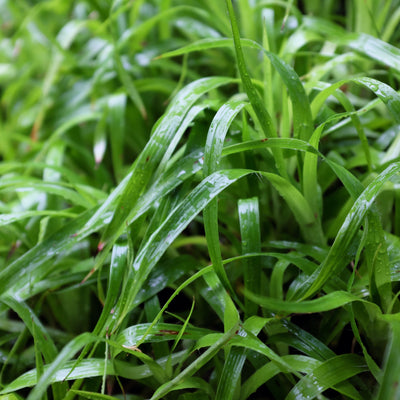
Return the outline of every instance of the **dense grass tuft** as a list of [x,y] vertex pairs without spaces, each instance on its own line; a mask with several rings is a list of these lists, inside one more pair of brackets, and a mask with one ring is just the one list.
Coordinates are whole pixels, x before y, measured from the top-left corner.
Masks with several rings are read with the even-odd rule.
[[0,1],[1,30],[0,55],[1,121],[0,154],[0,400],[144,399],[215,400],[261,399],[391,399],[400,398],[400,285],[400,54],[400,0],[304,1],[230,0],[158,0],[16,1]]

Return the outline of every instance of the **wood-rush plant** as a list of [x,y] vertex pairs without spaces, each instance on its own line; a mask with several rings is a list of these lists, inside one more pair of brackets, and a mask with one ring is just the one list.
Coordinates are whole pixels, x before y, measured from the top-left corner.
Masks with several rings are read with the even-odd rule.
[[143,399],[218,400],[237,399],[394,399],[399,397],[400,343],[399,263],[400,259],[400,98],[399,1],[356,0],[345,2],[242,0],[157,0],[5,1],[0,2],[1,28],[0,57],[1,113],[0,154],[0,400]]

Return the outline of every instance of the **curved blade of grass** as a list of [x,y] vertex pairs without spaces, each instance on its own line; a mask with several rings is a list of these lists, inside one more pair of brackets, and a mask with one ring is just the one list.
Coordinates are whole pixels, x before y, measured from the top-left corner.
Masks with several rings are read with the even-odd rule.
[[195,304],[195,300],[193,297],[192,305],[188,315],[180,329],[180,330],[175,340],[171,351],[173,352],[175,349],[180,340],[182,339],[183,335],[185,335],[188,328],[189,321],[192,315],[194,308]]
[[348,292],[340,291],[336,291],[312,300],[303,300],[299,302],[293,301],[287,301],[279,299],[260,296],[257,296],[249,292],[245,292],[245,295],[255,302],[257,302],[261,306],[271,311],[289,313],[316,313],[323,312],[335,309],[351,303],[355,301],[362,301],[372,305],[375,303],[370,303]]
[[75,213],[66,211],[57,211],[47,210],[39,211],[29,211],[15,212],[8,214],[0,214],[0,226],[2,226],[33,217],[44,216],[58,217],[71,218],[75,218],[79,214]]
[[[136,346],[143,343],[154,343],[175,340],[180,332],[182,325],[167,323],[144,323],[128,327],[119,333],[115,340],[117,344],[126,347]],[[197,340],[204,336],[213,332],[212,330],[190,326],[186,327],[183,337],[188,340]]]
[[300,328],[288,320],[282,319],[281,322],[282,325],[288,332],[299,344],[298,349],[309,356],[322,361],[332,358],[336,355],[328,346],[323,343],[317,338],[305,330]]
[[228,328],[234,321],[238,319],[238,315],[237,310],[230,296],[226,291],[214,271],[212,271],[204,275],[205,286],[200,292],[203,297],[209,305],[212,310],[216,313],[219,318],[224,324],[224,328]]
[[380,217],[377,211],[374,212],[370,211],[367,215],[366,233],[365,254],[367,262],[370,282],[370,288],[371,296],[375,303],[379,304],[385,312],[392,302],[391,268],[389,262],[387,241],[386,240]]
[[248,350],[252,350],[258,353],[265,355],[267,358],[276,363],[282,371],[287,371],[292,373],[298,377],[302,376],[296,372],[289,364],[284,361],[285,360],[265,344],[258,338],[250,332],[246,332],[242,330],[239,334],[232,338],[230,344],[233,346],[243,347]]
[[[214,399],[215,397],[215,393],[211,385],[203,379],[195,377],[185,377],[182,381],[172,388],[171,391],[175,391],[185,389],[199,389],[206,393],[209,397]],[[201,394],[198,399],[202,399],[204,398]],[[197,399],[193,396],[193,400]]]
[[297,297],[307,298],[318,291],[325,284],[329,277],[334,275],[345,267],[351,256],[349,249],[354,238],[367,213],[386,181],[400,171],[400,163],[393,163],[374,179],[356,200],[346,218],[325,260],[320,266],[307,280],[302,287],[297,293]]
[[[220,161],[222,149],[226,134],[232,122],[237,115],[244,107],[246,103],[242,101],[233,100],[225,104],[219,109],[212,122],[209,129],[204,153],[204,161],[203,172],[206,177],[217,170]],[[216,197],[203,209],[204,226],[210,258],[216,273],[222,283],[232,295],[234,292],[222,264],[222,260],[219,237],[218,218],[218,201]]]
[[302,140],[294,138],[267,138],[269,139],[264,139],[248,141],[227,146],[223,148],[222,152],[222,156],[225,156],[245,151],[254,150],[271,147],[272,148],[277,147],[279,148],[312,153],[313,154],[318,155],[319,153],[314,146]]
[[[64,380],[70,380],[84,378],[88,378],[102,375],[105,368],[104,359],[96,359],[90,358],[82,361],[78,366],[74,367],[75,361],[67,361],[64,366],[51,375],[48,383],[60,382]],[[28,387],[34,387],[37,383],[37,374],[35,369],[23,374],[5,387],[0,393],[9,393]],[[112,375],[113,371],[112,364],[107,362],[107,374]],[[50,365],[46,365],[44,368],[44,372],[46,372]],[[71,372],[72,367],[73,371]]]
[[[196,41],[178,49],[172,51],[166,52],[156,57],[155,59],[159,59],[168,58],[179,56],[193,52],[197,51],[201,51],[215,48],[232,47],[233,43],[232,39],[224,38],[207,38]],[[253,43],[245,39],[241,39],[242,43]]]
[[[237,324],[240,320],[239,312],[231,298],[227,293],[222,290],[223,288],[221,284],[214,279],[214,282],[210,286],[216,291],[220,291],[222,295],[223,299],[224,311],[223,315],[224,331],[228,331],[232,326]],[[205,278],[208,284],[210,285],[211,277],[215,278],[217,277],[215,273],[214,274],[210,273],[212,274],[207,274]]]
[[[77,366],[75,360],[67,361],[62,368],[60,368],[50,376],[49,381],[50,384],[67,380],[74,380],[102,376],[105,369],[108,375],[114,375],[129,379],[138,380],[144,379],[152,376],[153,374],[149,367],[146,365],[135,366],[131,363],[118,360],[114,360],[113,363],[109,362],[105,363],[104,359],[90,358],[81,361]],[[0,391],[0,394],[10,393],[24,388],[36,386],[37,382],[37,371],[35,369],[25,373],[10,383]],[[157,360],[158,365],[165,366],[169,358],[172,358],[172,365],[177,364],[186,352],[185,350]],[[52,364],[44,366],[45,374]]]
[[381,372],[382,372],[374,360],[370,355],[368,351],[361,338],[359,330],[355,319],[355,315],[356,315],[354,312],[353,307],[349,310],[351,317],[350,323],[351,323],[352,330],[357,341],[360,345],[361,346],[364,357],[365,360],[368,366],[371,373],[379,384],[381,383]]
[[92,392],[80,390],[71,390],[69,391],[76,395],[80,398],[92,400],[113,400],[117,399],[115,397],[103,394]]
[[232,122],[239,112],[245,107],[246,103],[240,100],[231,100],[219,109],[212,122],[209,129],[204,154],[204,164],[203,171],[206,176],[216,171],[219,165],[222,150],[226,134]]
[[187,5],[179,5],[174,7],[169,7],[168,9],[162,10],[155,15],[142,22],[127,29],[123,33],[118,43],[118,48],[121,49],[127,45],[134,47],[141,42],[154,26],[157,24],[165,22],[169,22],[175,17],[190,15],[191,14],[198,18],[202,19],[206,21],[210,21],[211,15],[203,8],[195,7]]
[[[283,287],[284,283],[283,279],[286,270],[290,264],[290,262],[286,260],[279,260],[274,266],[270,279],[269,289],[269,293],[272,298],[283,299]],[[257,293],[249,289],[247,290],[252,293]],[[248,296],[244,297],[248,299]]]
[[16,177],[14,178],[4,178],[0,180],[0,191],[22,191],[20,192],[33,191],[44,192],[50,194],[56,195],[69,201],[74,204],[87,208],[91,205],[88,203],[87,198],[83,198],[80,194],[68,187],[70,185],[53,182],[46,182],[38,179],[23,177],[20,178]]
[[279,74],[286,86],[292,103],[293,115],[293,137],[307,141],[308,141],[311,136],[313,129],[313,121],[309,101],[303,86],[296,72],[287,64],[272,52],[268,52],[260,46],[259,47],[269,59],[275,69]]
[[326,158],[325,161],[333,171],[340,180],[353,200],[356,200],[362,193],[365,188],[363,185],[352,173],[342,166]]
[[[301,379],[292,389],[286,397],[285,400],[307,400],[315,398],[319,394],[329,388],[334,388],[335,385],[367,370],[364,360],[360,357],[352,354],[345,354],[329,359],[314,369],[312,373]],[[363,399],[360,395],[357,399]]]
[[400,124],[400,95],[392,88],[388,85],[378,80],[367,77],[363,77],[361,78],[354,78],[342,80],[333,84],[319,93],[314,99],[311,105],[312,114],[315,117],[328,97],[334,94],[336,90],[346,83],[351,82],[357,83],[373,91],[382,101],[387,107],[396,122]]
[[325,257],[326,257],[327,251],[326,249],[320,247],[302,243],[290,241],[269,241],[268,244],[269,247],[281,249],[286,250],[295,250],[304,255],[306,255],[314,259],[319,262],[322,262]]

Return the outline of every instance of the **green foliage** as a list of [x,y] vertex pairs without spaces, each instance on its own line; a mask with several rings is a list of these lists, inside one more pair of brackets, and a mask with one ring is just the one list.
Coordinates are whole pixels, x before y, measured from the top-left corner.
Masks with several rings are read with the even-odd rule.
[[145,399],[372,399],[383,400],[399,397],[400,330],[399,326],[400,198],[400,54],[400,0],[313,1],[227,0],[135,0],[18,1],[4,0],[0,2],[0,400]]

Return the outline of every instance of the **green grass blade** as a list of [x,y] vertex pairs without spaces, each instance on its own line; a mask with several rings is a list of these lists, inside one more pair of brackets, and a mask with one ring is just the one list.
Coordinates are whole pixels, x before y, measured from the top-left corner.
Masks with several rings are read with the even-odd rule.
[[[136,366],[131,363],[118,360],[114,360],[114,363],[108,362],[106,366],[103,359],[89,358],[82,361],[77,365],[75,360],[66,362],[63,367],[59,368],[54,374],[54,370],[49,379],[49,383],[62,382],[66,380],[73,380],[85,378],[98,377],[102,376],[105,368],[108,375],[114,375],[129,379],[141,380],[152,376],[152,372],[147,365]],[[11,393],[21,389],[37,385],[37,370],[32,370],[25,373],[9,384],[5,388],[0,391],[1,394]],[[176,366],[185,351],[172,354],[172,364]],[[170,356],[156,361],[164,368]],[[44,372],[47,372],[51,365],[44,366]]]
[[95,400],[115,400],[115,397],[103,394],[92,392],[80,390],[72,390],[69,392],[71,392],[76,395],[79,396],[84,399]]
[[[232,122],[236,116],[244,107],[246,103],[234,100],[221,107],[215,116],[210,126],[205,147],[203,173],[207,176],[218,170],[222,149],[226,134]],[[222,260],[219,237],[218,218],[218,199],[216,197],[203,209],[204,226],[210,258],[217,275],[225,287],[230,293],[234,293],[228,278],[222,264]]]
[[[260,252],[261,248],[260,225],[258,198],[254,198],[238,200],[238,208],[242,246],[242,254]],[[243,264],[244,268],[244,283],[245,289],[250,291],[256,294],[260,294],[261,288],[261,271],[257,260],[253,259],[245,259]],[[249,302],[245,297],[245,315],[249,317],[256,314],[258,308],[257,303]]]
[[32,178],[14,178],[16,179],[8,178],[10,179],[3,178],[0,182],[0,191],[11,191],[9,190],[18,191],[33,191],[43,192],[54,195],[58,196],[67,200],[73,204],[81,206],[87,209],[90,205],[88,203],[87,198],[85,198],[68,186],[70,185],[52,182],[46,182],[41,180],[37,180]]
[[128,252],[128,246],[124,244],[120,244],[116,243],[113,247],[110,268],[108,287],[104,303],[102,312],[98,320],[93,332],[95,335],[100,334],[108,317],[112,311],[112,309],[116,302],[119,294],[122,280],[127,266]]
[[238,385],[243,367],[246,359],[246,349],[240,349],[235,347],[230,350],[228,355],[226,358],[218,386],[217,391],[215,398],[217,400],[229,400],[234,398],[235,393],[239,389]]
[[389,263],[388,250],[388,246],[378,212],[374,212],[370,211],[367,215],[367,221],[366,231],[367,239],[365,245],[366,258],[368,266],[370,283],[370,291],[375,303],[381,305],[382,309],[386,312],[392,301],[391,267]]
[[275,352],[254,335],[249,332],[242,332],[243,336],[241,335],[236,335],[231,341],[231,345],[245,348],[248,350],[252,350],[258,353],[262,354],[272,361],[278,365],[281,371],[285,371],[290,372],[299,377],[301,376],[288,364],[284,360],[284,359]]
[[275,128],[272,119],[263,105],[260,97],[251,81],[250,77],[247,70],[241,43],[240,35],[233,7],[231,0],[226,0],[226,3],[231,23],[233,38],[237,60],[237,64],[244,88],[258,118],[266,138],[267,137],[272,137],[277,136]]
[[394,399],[400,397],[399,378],[398,372],[400,367],[399,363],[400,363],[399,351],[400,347],[400,323],[396,321],[391,324],[392,336],[390,341],[386,350],[385,363],[383,369],[384,372],[382,382],[380,386],[379,392],[376,397],[377,400]]
[[400,163],[395,163],[383,171],[373,182],[371,182],[368,186],[356,200],[347,216],[327,257],[318,269],[306,281],[302,289],[297,295],[305,298],[310,296],[320,289],[329,278],[333,274],[337,271],[342,270],[348,260],[344,250],[349,248],[357,232],[365,217],[367,212],[386,181],[396,174],[400,169]]
[[300,302],[292,301],[287,301],[274,298],[269,298],[255,295],[249,292],[245,292],[245,295],[265,308],[271,311],[287,313],[314,313],[323,312],[338,308],[356,301],[362,301],[367,302],[350,293],[342,291],[336,291],[313,300],[304,300]]
[[309,152],[315,155],[319,154],[318,150],[309,143],[305,142],[305,141],[293,138],[268,138],[270,139],[253,140],[240,143],[234,144],[224,147],[222,151],[222,155],[225,156],[251,150],[254,150],[271,147],[272,148],[277,147],[282,149],[286,149],[305,152]]
[[[300,380],[298,384],[294,387],[286,397],[285,400],[301,400],[312,399],[325,390],[329,388],[332,388],[339,383],[349,378],[366,371],[366,365],[362,358],[355,355],[349,354],[335,357],[326,361],[322,364],[313,370],[313,372]],[[363,399],[359,395],[358,399]]]
[[329,96],[334,94],[335,91],[343,85],[349,82],[357,83],[369,89],[377,95],[387,107],[395,121],[399,124],[400,120],[399,114],[400,112],[400,95],[388,85],[375,79],[365,77],[363,78],[355,78],[343,80],[335,83],[322,91],[316,96],[311,105],[312,112],[315,118],[315,116]]
[[113,169],[118,182],[122,176],[123,154],[123,148],[125,129],[126,96],[123,94],[118,94],[110,97],[108,101],[108,117],[109,119],[108,124],[110,135],[110,140],[113,164]]
[[[127,347],[131,347],[145,343],[163,342],[166,341],[176,340],[182,327],[182,325],[167,323],[159,323],[147,323],[135,325],[127,328],[118,334],[115,340],[117,344]],[[185,330],[184,338],[188,340],[197,340],[205,335],[214,332],[208,329],[193,327],[188,325]]]

